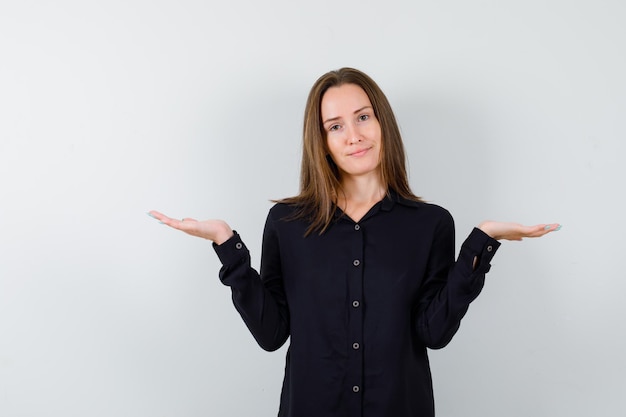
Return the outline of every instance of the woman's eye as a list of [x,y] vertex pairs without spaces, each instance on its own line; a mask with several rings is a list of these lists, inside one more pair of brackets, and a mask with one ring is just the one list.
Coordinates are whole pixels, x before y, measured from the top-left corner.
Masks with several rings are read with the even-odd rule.
[[339,125],[335,124],[336,125],[332,125],[329,127],[329,131],[335,131],[339,129],[340,127]]
[[359,121],[365,121],[369,119],[369,115],[365,114],[364,115],[360,115],[359,117]]

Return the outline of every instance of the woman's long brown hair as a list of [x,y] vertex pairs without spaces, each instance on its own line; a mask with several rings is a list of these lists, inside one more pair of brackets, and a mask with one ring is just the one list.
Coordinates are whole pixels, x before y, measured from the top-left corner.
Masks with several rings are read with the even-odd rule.
[[305,108],[303,134],[303,150],[301,166],[300,193],[296,196],[278,200],[277,202],[297,206],[293,219],[305,219],[311,223],[305,235],[315,232],[322,234],[330,226],[337,208],[337,196],[341,191],[340,174],[334,162],[330,159],[326,135],[321,118],[321,101],[328,88],[349,84],[355,84],[363,89],[371,102],[374,113],[380,124],[382,134],[380,170],[381,182],[388,190],[393,190],[402,197],[412,200],[422,201],[410,191],[406,169],[406,158],[403,144],[398,125],[388,100],[377,84],[367,74],[352,68],[342,68],[323,74],[314,84],[309,94]]

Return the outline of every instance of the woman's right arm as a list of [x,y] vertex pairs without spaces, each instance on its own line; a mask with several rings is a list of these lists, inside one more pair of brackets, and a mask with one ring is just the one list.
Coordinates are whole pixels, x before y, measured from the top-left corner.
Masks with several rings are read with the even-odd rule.
[[239,236],[226,222],[219,220],[199,221],[187,218],[180,220],[173,219],[155,211],[147,213],[164,224],[191,235],[204,238],[213,241],[213,246],[222,264],[219,274],[222,283],[230,287],[234,305],[259,345],[265,350],[272,351],[282,347],[289,335],[289,314],[282,279],[279,248],[275,231],[269,218],[264,231],[261,267],[263,272],[263,278],[251,266],[249,251]]

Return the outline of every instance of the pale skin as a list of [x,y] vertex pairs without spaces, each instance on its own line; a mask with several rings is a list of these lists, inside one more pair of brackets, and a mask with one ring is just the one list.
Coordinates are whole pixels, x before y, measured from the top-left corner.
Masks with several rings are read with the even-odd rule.
[[[360,87],[353,84],[345,84],[327,90],[322,99],[321,108],[322,123],[326,131],[329,154],[339,169],[342,192],[338,198],[337,205],[348,216],[357,222],[378,202],[383,199],[386,193],[386,187],[381,183],[379,171],[381,140],[381,130],[367,95]],[[223,220],[206,220],[200,221],[190,218],[179,219],[171,218],[157,211],[150,211],[148,214],[168,226],[194,236],[209,240],[219,245],[223,243],[233,236],[233,229]],[[547,223],[528,226],[512,222],[483,221],[477,227],[496,240],[505,240],[520,241],[525,238],[537,238],[560,229],[559,223]]]

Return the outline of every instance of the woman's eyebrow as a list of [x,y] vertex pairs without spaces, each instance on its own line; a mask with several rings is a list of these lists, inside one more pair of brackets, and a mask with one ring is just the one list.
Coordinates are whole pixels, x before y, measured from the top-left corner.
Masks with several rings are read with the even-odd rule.
[[[363,111],[364,110],[369,108],[370,109],[373,107],[371,106],[367,105],[354,111],[353,114],[356,114]],[[323,121],[324,126],[326,123],[331,122],[341,119],[341,118],[339,115],[338,117],[330,118]]]
[[355,111],[354,110],[354,114],[356,114],[363,111],[364,110],[369,108],[370,110],[372,107],[368,105],[365,106]]

